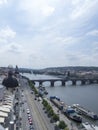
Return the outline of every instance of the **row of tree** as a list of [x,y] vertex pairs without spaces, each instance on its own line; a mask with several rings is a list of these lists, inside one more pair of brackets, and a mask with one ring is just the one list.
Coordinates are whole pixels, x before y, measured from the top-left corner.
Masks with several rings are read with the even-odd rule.
[[48,114],[48,117],[50,117],[52,122],[56,122],[59,121],[58,125],[56,126],[60,129],[64,129],[63,130],[67,129],[67,124],[64,124],[66,123],[62,120],[60,121],[59,115],[55,113],[52,107],[48,102],[47,100],[43,99],[42,105],[43,103],[44,109],[45,109],[47,114]]
[[[59,121],[59,124],[55,126],[59,129],[57,130],[61,129],[64,130],[68,130],[67,124],[64,124],[66,123],[62,120],[60,121],[59,115],[55,113],[52,107],[48,102],[48,101],[43,98],[42,102],[43,106],[44,111],[45,109],[45,114],[46,112],[49,118],[50,116],[50,122],[55,122]],[[33,86],[35,85],[31,83],[33,82],[29,81],[29,84],[32,90],[34,91],[35,95],[39,93],[38,92],[35,86]]]

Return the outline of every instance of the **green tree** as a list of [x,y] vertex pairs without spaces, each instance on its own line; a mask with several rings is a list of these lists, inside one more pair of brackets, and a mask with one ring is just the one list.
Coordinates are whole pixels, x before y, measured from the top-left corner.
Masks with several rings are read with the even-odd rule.
[[59,121],[59,116],[58,115],[54,113],[53,117],[52,117],[55,122],[58,121]]
[[49,116],[53,116],[54,114],[54,113],[53,109],[50,109],[48,113]]
[[60,121],[58,126],[59,126],[60,129],[63,129],[67,127],[67,126],[64,121]]

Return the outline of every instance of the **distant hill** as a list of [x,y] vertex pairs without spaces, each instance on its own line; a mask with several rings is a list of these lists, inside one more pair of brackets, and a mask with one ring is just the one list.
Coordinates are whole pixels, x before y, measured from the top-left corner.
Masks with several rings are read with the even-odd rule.
[[98,67],[93,67],[79,66],[73,66],[75,67],[71,66],[67,66],[69,67],[53,67],[41,69],[35,69],[23,68],[19,68],[19,71],[25,73],[23,72],[27,73],[31,73],[31,72],[40,74],[48,72],[59,72],[72,71],[77,71],[75,72],[80,71],[98,71]]
[[91,66],[93,67],[81,66],[69,66],[67,67],[54,67],[43,69],[46,70],[59,70],[63,71],[66,70],[64,71],[68,70],[66,71],[70,70],[71,72],[71,70],[78,71],[95,71],[93,70],[98,71],[98,67],[95,67]]
[[[47,73],[45,74],[52,73],[56,73],[54,72],[58,73],[62,73],[63,71],[63,73],[67,71],[73,72],[72,71],[78,72],[81,71],[89,72],[87,71],[98,71],[98,67],[94,67],[94,66],[91,67],[87,66],[89,67],[85,66],[66,66],[68,67],[64,66],[66,67],[51,67],[42,69],[38,69],[24,68],[18,68],[19,72],[24,73],[32,73],[32,72],[36,74],[42,74]],[[0,67],[3,69],[7,69],[7,67]],[[13,69],[15,69],[14,67]]]

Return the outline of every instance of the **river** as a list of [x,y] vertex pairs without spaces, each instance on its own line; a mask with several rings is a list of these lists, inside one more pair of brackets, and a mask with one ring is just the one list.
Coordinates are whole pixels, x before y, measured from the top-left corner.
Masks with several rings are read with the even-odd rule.
[[[45,86],[48,92],[48,97],[53,96],[57,96],[63,101],[69,105],[76,104],[80,104],[80,105],[85,107],[86,108],[87,108],[92,111],[98,114],[98,100],[97,102],[98,98],[98,84],[86,85],[82,85],[78,83],[78,84],[74,86],[69,82],[66,83],[66,86],[61,86],[61,82],[55,82],[55,83],[54,87],[51,87],[49,82],[45,82],[44,84],[43,82],[43,86]],[[43,79],[56,78],[58,77],[54,77],[45,75],[40,75],[28,74],[24,74],[24,76],[26,76],[30,79]],[[98,125],[98,121],[94,122],[94,123]],[[37,87],[38,85],[39,84],[34,85]],[[92,120],[91,121],[92,123]]]

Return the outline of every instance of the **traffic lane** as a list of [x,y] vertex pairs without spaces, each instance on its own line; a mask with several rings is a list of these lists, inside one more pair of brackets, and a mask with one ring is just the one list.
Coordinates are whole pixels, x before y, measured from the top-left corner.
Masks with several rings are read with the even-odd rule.
[[[30,92],[30,90],[26,83],[24,82],[25,80],[24,79],[20,81],[21,87],[23,90],[25,98],[26,97],[25,101],[28,105],[29,110],[30,108],[32,118],[33,120],[33,125],[35,130],[40,130],[39,126],[37,122],[39,121],[35,120],[35,117],[33,113],[34,113],[36,112],[32,112],[32,110],[31,105],[28,104],[32,104],[29,100],[30,97],[28,98],[29,93],[28,95],[28,89]],[[34,111],[34,110],[33,109],[33,111]],[[34,118],[33,119],[33,117],[34,117]]]
[[33,115],[33,119],[37,130],[48,130],[45,125],[39,112],[33,100],[33,103],[32,101],[28,91],[26,91],[27,98],[28,102],[29,105],[30,103],[29,107],[32,113],[31,114]]
[[33,130],[33,125],[32,127],[31,122],[29,122],[27,111],[27,109],[29,109],[27,102],[26,96],[25,96],[24,92],[26,88],[24,86],[24,82],[22,81],[20,82],[21,86],[21,93],[20,91],[21,95],[22,109],[22,118],[23,116],[22,121],[22,126],[23,130],[28,130],[32,128]]
[[[27,113],[26,111],[27,107],[27,103],[25,101],[24,104],[22,104],[22,126],[23,130],[28,130],[29,129],[29,125]],[[21,101],[23,102],[25,99],[26,101],[25,97],[22,97],[23,100]]]
[[[40,127],[37,129],[42,130],[48,130],[47,126],[45,122],[42,117],[42,116],[39,111],[39,110],[34,102],[34,99],[31,100],[30,92],[31,92],[30,88],[27,84],[26,82],[22,82],[24,87],[26,88],[25,91],[27,99],[29,103],[30,104],[32,104],[28,107],[32,107],[31,108],[33,111],[32,115],[33,115],[35,120],[36,126],[36,127]],[[50,128],[48,129],[50,130]]]
[[[50,123],[50,118],[48,118],[48,117],[44,110],[43,111],[43,106],[41,102],[37,100],[35,100],[35,102],[40,113],[43,119],[46,124],[48,129],[50,130],[54,130],[54,124],[52,123]],[[34,98],[34,97],[33,96],[33,98]]]

